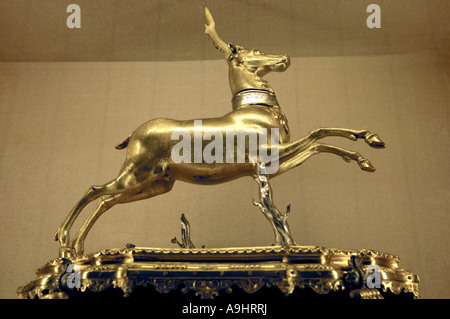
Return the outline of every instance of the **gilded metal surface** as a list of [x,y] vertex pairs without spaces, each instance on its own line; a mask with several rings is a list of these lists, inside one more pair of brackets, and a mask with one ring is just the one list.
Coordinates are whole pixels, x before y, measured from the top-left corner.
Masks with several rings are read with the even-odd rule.
[[[87,290],[101,292],[111,287],[122,289],[124,296],[131,296],[135,287],[151,285],[160,293],[167,293],[183,287],[182,292],[194,291],[199,298],[211,299],[219,295],[220,291],[231,292],[234,285],[248,293],[253,293],[265,286],[278,287],[283,294],[290,295],[296,289],[310,288],[318,294],[328,294],[332,292],[342,292],[353,298],[379,298],[381,294],[388,291],[394,294],[410,293],[419,298],[419,278],[413,274],[398,267],[399,260],[397,256],[372,250],[362,250],[334,249],[311,246],[272,247],[252,247],[209,249],[182,249],[138,248],[110,249],[72,259],[56,258],[36,271],[37,279],[18,289],[18,298],[69,298],[78,293],[82,293]],[[381,275],[381,285],[379,289],[364,287],[364,270],[370,265],[379,265]],[[68,287],[68,280],[73,273],[66,270],[71,263],[78,267],[79,287]]]
[[[166,294],[182,287],[181,292],[193,291],[201,299],[213,299],[224,291],[230,293],[236,287],[248,293],[254,293],[264,287],[277,287],[284,295],[290,295],[297,289],[308,287],[318,294],[325,295],[334,292],[346,292],[350,298],[383,298],[383,293],[390,292],[394,294],[411,293],[415,298],[419,298],[419,277],[398,267],[399,257],[372,250],[349,250],[297,245],[291,237],[287,221],[290,205],[284,215],[274,206],[269,180],[301,164],[313,155],[323,152],[336,154],[348,162],[355,161],[362,170],[373,172],[376,168],[359,153],[317,142],[324,137],[339,136],[355,141],[361,138],[373,148],[383,148],[384,144],[378,136],[368,131],[339,128],[319,128],[312,131],[304,138],[291,142],[287,120],[270,85],[261,78],[268,73],[285,71],[291,65],[288,55],[268,55],[257,50],[226,43],[218,36],[212,14],[205,8],[206,20],[205,33],[222,53],[229,68],[229,83],[232,95],[232,111],[219,118],[202,119],[201,134],[211,136],[218,132],[225,136],[229,130],[241,130],[248,133],[262,129],[278,129],[278,170],[267,174],[265,162],[259,156],[256,162],[250,162],[250,150],[245,148],[245,162],[208,162],[204,160],[187,163],[174,161],[171,152],[178,140],[172,140],[172,132],[182,130],[195,139],[196,120],[153,119],[140,126],[116,148],[127,150],[126,159],[117,177],[100,186],[92,186],[74,207],[55,234],[55,238],[61,245],[59,258],[52,260],[37,270],[35,280],[17,290],[19,298],[70,298],[86,291],[101,292],[111,288],[121,289],[125,296],[130,296],[138,286],[152,285],[159,293]],[[182,214],[182,244],[175,240],[180,249],[146,248],[128,244],[122,249],[107,249],[84,256],[84,241],[89,231],[100,216],[115,205],[150,198],[170,191],[176,180],[200,184],[215,184],[230,181],[245,176],[253,177],[259,187],[259,202],[254,202],[271,224],[275,234],[275,246],[207,249],[195,248],[190,238],[190,224]],[[96,199],[100,201],[71,241],[68,234],[75,220],[86,205]],[[369,285],[372,266],[376,266],[380,286],[374,288]],[[189,156],[196,158],[194,150]]]
[[[60,257],[81,256],[84,252],[84,242],[88,233],[99,217],[116,204],[136,201],[150,198],[170,191],[176,180],[200,184],[215,184],[225,182],[254,174],[254,162],[235,163],[208,163],[203,160],[198,163],[174,162],[171,156],[171,150],[178,141],[171,138],[173,132],[179,130],[187,131],[194,138],[195,120],[177,120],[160,118],[151,120],[141,125],[126,139],[115,148],[126,149],[126,159],[116,177],[103,185],[90,187],[86,193],[76,204],[56,232],[55,239],[61,244]],[[206,18],[208,23],[205,27],[205,33],[219,50],[223,53],[229,68],[229,83],[235,105],[231,112],[219,118],[202,119],[202,134],[214,135],[218,131],[224,136],[228,130],[243,130],[248,133],[260,129],[279,129],[279,169],[269,177],[279,175],[301,164],[313,155],[324,152],[338,155],[348,162],[355,161],[364,171],[374,171],[372,164],[360,154],[341,148],[316,142],[320,139],[329,136],[340,136],[353,140],[364,139],[371,147],[382,148],[384,144],[377,135],[365,130],[357,130],[341,128],[320,128],[312,131],[304,138],[291,142],[286,117],[277,103],[271,87],[262,77],[268,73],[285,71],[291,65],[288,55],[269,55],[257,50],[226,43],[217,35],[213,18],[209,10],[205,9]],[[86,220],[74,238],[70,240],[70,229],[84,207],[98,198],[98,203]],[[248,95],[245,90],[253,90]],[[196,156],[192,150],[191,158]]]

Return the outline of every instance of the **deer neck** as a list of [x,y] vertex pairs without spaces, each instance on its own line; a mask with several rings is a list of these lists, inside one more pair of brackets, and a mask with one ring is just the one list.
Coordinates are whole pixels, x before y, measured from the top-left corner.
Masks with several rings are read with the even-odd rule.
[[264,80],[255,73],[253,73],[244,68],[243,66],[230,64],[229,71],[229,82],[231,91],[233,95],[245,90],[262,90],[274,93],[273,90],[268,83],[268,82]]
[[285,115],[281,109],[274,93],[266,90],[256,89],[248,89],[239,92],[233,95],[232,101],[232,105],[233,111],[242,108],[258,106],[262,107],[269,111],[281,128],[280,133],[280,139],[281,143],[285,143],[289,142],[290,138],[290,133],[287,119]]

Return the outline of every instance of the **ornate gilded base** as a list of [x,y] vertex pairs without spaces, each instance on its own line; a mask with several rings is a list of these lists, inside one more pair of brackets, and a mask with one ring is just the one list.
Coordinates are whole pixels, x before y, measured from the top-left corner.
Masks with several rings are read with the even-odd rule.
[[398,268],[399,257],[372,250],[349,250],[307,246],[271,247],[262,247],[207,249],[178,249],[138,248],[110,249],[72,259],[58,258],[51,261],[36,271],[37,279],[18,289],[18,298],[76,298],[94,294],[99,295],[113,291],[124,297],[132,297],[143,289],[149,289],[160,294],[177,293],[196,296],[196,299],[211,299],[244,291],[247,295],[260,294],[267,289],[276,290],[283,296],[289,296],[300,292],[311,291],[310,295],[319,296],[333,295],[347,298],[382,298],[388,296],[408,296],[412,298],[419,298],[419,277],[405,270]]

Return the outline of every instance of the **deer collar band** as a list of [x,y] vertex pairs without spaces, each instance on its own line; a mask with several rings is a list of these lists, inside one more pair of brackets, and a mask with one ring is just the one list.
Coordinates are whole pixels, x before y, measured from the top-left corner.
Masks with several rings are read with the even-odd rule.
[[233,96],[232,100],[232,106],[233,110],[234,110],[242,106],[249,105],[259,105],[270,106],[270,107],[274,106],[278,106],[279,104],[274,93],[264,90],[259,90],[255,89],[255,90],[249,89],[251,90],[244,90],[237,93]]

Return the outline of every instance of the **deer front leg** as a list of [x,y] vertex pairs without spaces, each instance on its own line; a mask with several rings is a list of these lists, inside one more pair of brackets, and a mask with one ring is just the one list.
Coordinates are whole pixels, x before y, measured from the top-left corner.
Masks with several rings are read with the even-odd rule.
[[323,144],[319,143],[311,147],[312,151],[316,153],[325,152],[335,154],[342,157],[346,162],[351,162],[351,160],[356,161],[361,169],[365,171],[374,172],[376,168],[371,164],[369,160],[365,158],[359,153],[351,151],[331,145]]
[[[384,148],[385,146],[384,142],[380,139],[378,135],[365,130],[356,130],[340,128],[318,128],[313,130],[306,136],[298,140],[292,142],[279,145],[279,159],[280,163],[283,163],[284,168],[280,167],[279,171],[272,176],[278,175],[291,168],[298,166],[311,156],[317,152],[317,148],[312,148],[313,145],[326,145],[324,144],[313,144],[318,140],[330,136],[341,136],[355,141],[359,139],[364,139],[371,147],[378,148]],[[373,168],[367,160],[361,159],[358,162],[363,169],[369,171]],[[347,161],[348,158],[353,159],[347,155],[346,155],[342,157]],[[335,149],[332,153],[336,153]]]
[[[356,161],[361,169],[365,171],[374,172],[375,169],[368,159],[364,158],[361,154],[338,147],[325,144],[318,143],[310,146],[305,150],[298,153],[284,161],[280,165],[278,171],[274,176],[279,175],[291,169],[300,165],[305,161],[311,157],[311,156],[322,152],[331,153],[339,156],[347,162]],[[280,156],[281,159],[281,153]]]
[[385,144],[378,135],[366,130],[357,130],[341,128],[319,128],[310,132],[309,137],[313,141],[329,136],[341,136],[355,141],[358,139],[364,139],[367,144],[372,147],[377,148],[384,148]]

